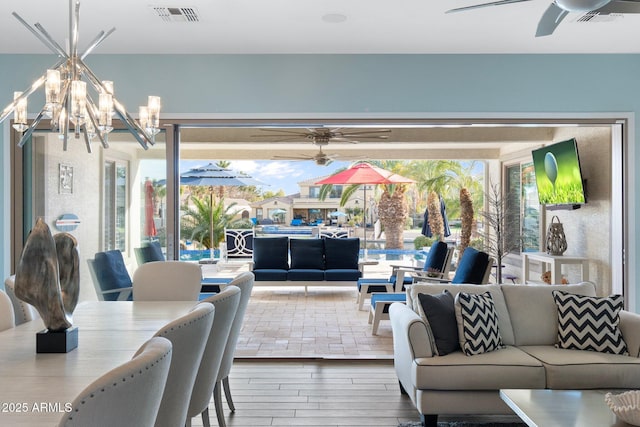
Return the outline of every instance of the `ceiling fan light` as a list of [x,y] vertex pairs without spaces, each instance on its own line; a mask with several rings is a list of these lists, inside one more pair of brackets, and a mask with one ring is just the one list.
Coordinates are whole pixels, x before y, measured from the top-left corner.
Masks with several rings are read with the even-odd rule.
[[555,2],[560,8],[565,10],[569,12],[587,12],[596,10],[608,4],[612,0],[555,0]]

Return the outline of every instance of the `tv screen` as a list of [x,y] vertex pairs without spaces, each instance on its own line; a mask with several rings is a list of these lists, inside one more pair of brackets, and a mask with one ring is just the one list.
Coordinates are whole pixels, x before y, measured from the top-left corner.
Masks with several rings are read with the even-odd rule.
[[565,141],[546,146],[532,151],[539,201],[540,205],[571,205],[582,204],[586,202],[576,140],[571,139]]

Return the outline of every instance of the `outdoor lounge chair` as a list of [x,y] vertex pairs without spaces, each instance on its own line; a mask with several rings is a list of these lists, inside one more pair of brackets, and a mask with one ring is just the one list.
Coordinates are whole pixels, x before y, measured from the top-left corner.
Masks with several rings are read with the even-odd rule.
[[394,266],[391,274],[389,278],[362,278],[358,280],[358,309],[362,311],[365,297],[368,293],[379,292],[388,292],[386,293],[401,292],[404,290],[404,286],[413,283],[415,274],[421,273],[435,275],[439,278],[447,276],[450,266],[453,253],[455,248],[453,246],[449,246],[444,242],[436,241],[430,249],[426,260],[423,267],[399,266]]

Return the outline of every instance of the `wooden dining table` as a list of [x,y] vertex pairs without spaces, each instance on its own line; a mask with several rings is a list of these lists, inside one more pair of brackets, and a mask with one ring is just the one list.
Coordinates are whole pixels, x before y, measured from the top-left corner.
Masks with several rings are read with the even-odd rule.
[[188,312],[197,302],[166,302],[91,301],[79,303],[73,315],[73,325],[78,327],[78,347],[70,352],[54,354],[36,353],[36,333],[44,328],[40,318],[0,333],[0,426],[55,426],[76,396],[89,384],[106,372],[131,359],[140,346],[157,332],[162,326]]

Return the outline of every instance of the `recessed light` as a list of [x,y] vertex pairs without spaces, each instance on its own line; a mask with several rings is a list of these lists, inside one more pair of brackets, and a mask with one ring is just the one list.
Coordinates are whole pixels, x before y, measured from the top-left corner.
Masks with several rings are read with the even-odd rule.
[[347,16],[342,14],[336,13],[329,13],[322,16],[322,20],[327,23],[341,23],[346,21],[347,20]]

